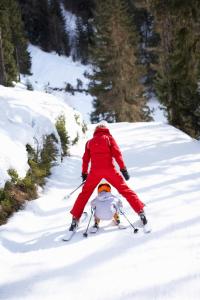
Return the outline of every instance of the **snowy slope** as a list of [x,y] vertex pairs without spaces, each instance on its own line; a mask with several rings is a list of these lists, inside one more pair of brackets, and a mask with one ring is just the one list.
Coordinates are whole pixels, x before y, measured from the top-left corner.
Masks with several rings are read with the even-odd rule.
[[75,89],[77,85],[77,79],[81,80],[83,84],[82,88],[87,90],[88,84],[88,78],[87,80],[83,73],[89,70],[89,66],[85,66],[77,62],[73,62],[72,57],[60,56],[55,53],[48,53],[43,51],[37,47],[30,45],[29,49],[32,60],[31,76],[22,76],[21,81],[25,84],[29,83],[33,86],[34,90],[41,91],[46,91],[55,95],[63,98],[65,102],[75,109],[80,111],[85,121],[89,122],[90,118],[89,114],[92,110],[92,98],[89,94],[81,93],[76,92],[75,95],[72,95],[63,91],[52,91],[53,88],[65,89],[67,83],[71,84]]
[[[64,202],[63,197],[80,183],[81,157],[84,150],[84,142],[71,150],[72,156],[65,159],[62,165],[55,167],[44,192],[38,200],[28,203],[25,211],[20,211],[5,225],[0,227],[0,299],[7,300],[44,300],[67,299],[80,300],[84,299],[97,300],[200,300],[200,219],[199,215],[200,207],[199,191],[200,183],[200,144],[183,133],[167,125],[160,123],[118,123],[110,125],[111,132],[117,140],[123,152],[125,161],[131,176],[128,185],[135,190],[146,205],[146,212],[153,229],[152,234],[146,235],[140,230],[138,234],[134,235],[131,226],[121,232],[108,222],[102,222],[100,232],[86,239],[82,237],[86,224],[85,223],[70,243],[60,241],[71,219],[69,212],[77,194],[70,199]],[[123,202],[128,218],[136,223],[138,218],[124,198]],[[94,128],[91,124],[90,138]],[[89,203],[85,210],[90,211]]]
[[10,168],[15,169],[18,173],[20,177],[25,177],[27,171],[29,167],[27,163],[28,158],[25,145],[28,144],[32,145],[35,149],[42,144],[44,136],[53,133],[59,138],[55,126],[56,120],[60,115],[64,115],[66,120],[66,129],[71,140],[76,139],[77,133],[82,136],[82,128],[77,123],[75,119],[75,113],[79,118],[81,124],[82,120],[80,113],[74,110],[66,104],[62,98],[42,92],[34,91],[29,91],[18,85],[16,88],[9,88],[0,86],[0,138],[1,142],[0,153],[0,187],[4,187],[5,181],[9,179],[7,172]]

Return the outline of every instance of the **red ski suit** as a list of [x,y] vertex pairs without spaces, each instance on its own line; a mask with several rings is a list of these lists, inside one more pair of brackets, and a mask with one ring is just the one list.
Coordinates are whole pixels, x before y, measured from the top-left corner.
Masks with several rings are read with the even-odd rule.
[[126,198],[129,203],[136,213],[138,213],[143,210],[144,204],[140,200],[134,191],[129,188],[121,175],[116,169],[114,165],[113,158],[115,159],[121,170],[126,168],[123,160],[121,152],[117,144],[107,128],[96,128],[92,139],[87,142],[85,148],[85,152],[82,158],[82,173],[87,174],[88,170],[89,163],[91,163],[91,167],[85,183],[80,194],[79,194],[71,211],[71,213],[75,218],[79,219],[83,212],[85,206],[95,188],[102,178],[106,179],[111,185],[115,187],[122,196]]

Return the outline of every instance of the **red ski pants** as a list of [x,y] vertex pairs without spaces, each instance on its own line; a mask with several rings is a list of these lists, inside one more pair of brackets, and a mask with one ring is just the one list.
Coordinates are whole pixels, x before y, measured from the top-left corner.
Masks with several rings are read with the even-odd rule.
[[112,186],[116,188],[121,195],[127,200],[136,213],[138,213],[143,210],[144,204],[141,202],[136,193],[129,188],[124,180],[117,170],[113,168],[110,168],[106,169],[101,169],[91,170],[84,185],[82,189],[82,191],[78,196],[71,211],[70,211],[73,216],[78,219],[80,218],[83,212],[84,208],[88,201],[95,188],[102,178],[106,179]]

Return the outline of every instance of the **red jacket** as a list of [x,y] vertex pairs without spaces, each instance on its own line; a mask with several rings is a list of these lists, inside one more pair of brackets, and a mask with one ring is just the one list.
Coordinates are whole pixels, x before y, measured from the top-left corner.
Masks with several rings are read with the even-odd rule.
[[88,173],[88,167],[90,161],[91,163],[91,169],[101,169],[110,168],[110,167],[114,168],[113,158],[115,159],[121,169],[124,169],[125,167],[121,152],[116,142],[112,136],[107,128],[97,128],[94,133],[93,138],[89,140],[86,144],[85,148],[85,152],[82,158],[83,159],[82,168],[82,173]]

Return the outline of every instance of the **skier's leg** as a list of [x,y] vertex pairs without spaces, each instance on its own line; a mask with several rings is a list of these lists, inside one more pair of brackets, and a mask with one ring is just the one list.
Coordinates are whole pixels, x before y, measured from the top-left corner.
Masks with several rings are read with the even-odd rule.
[[85,206],[90,197],[94,190],[96,186],[99,182],[101,179],[101,177],[96,173],[90,173],[88,176],[86,181],[83,187],[81,192],[78,196],[75,202],[73,207],[70,212],[76,219],[79,219],[81,216],[83,212]]
[[142,202],[134,191],[130,189],[122,177],[117,171],[112,169],[113,170],[109,170],[109,171],[105,177],[106,180],[117,189],[120,194],[127,199],[127,200],[136,213],[139,213],[143,211],[144,204]]
[[94,219],[94,223],[98,225],[99,225],[100,221],[100,219],[99,218],[95,216]]

